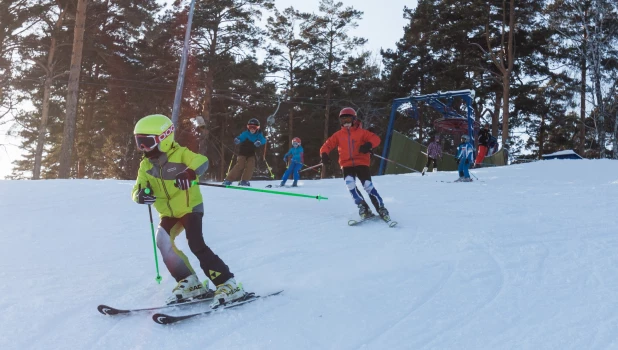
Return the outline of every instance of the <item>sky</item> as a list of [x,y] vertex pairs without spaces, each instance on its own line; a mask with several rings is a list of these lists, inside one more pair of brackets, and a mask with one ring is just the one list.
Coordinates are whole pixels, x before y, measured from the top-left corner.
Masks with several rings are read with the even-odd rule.
[[[380,49],[394,49],[396,42],[403,37],[404,31],[403,29],[407,22],[403,17],[403,12],[404,6],[411,8],[415,8],[417,4],[417,0],[386,0],[382,1],[368,0],[358,0],[354,1],[346,0],[342,0],[343,6],[351,6],[356,9],[364,12],[363,19],[358,22],[358,26],[351,34],[368,39],[366,48],[377,54]],[[319,5],[319,1],[275,0],[275,6],[281,11],[286,8],[292,6],[296,9],[305,12],[313,12],[318,13]]]
[[[202,186],[205,212],[203,230],[206,243],[222,258],[247,291],[264,294],[283,289],[281,295],[205,317],[199,317],[167,327],[153,323],[151,312],[113,318],[96,312],[99,303],[121,308],[160,306],[176,284],[158,255],[162,283],[157,285],[148,209],[130,200],[132,181],[96,180],[0,181],[0,279],[0,349],[106,349],[172,349],[187,348],[241,350],[342,350],[457,349],[582,350],[618,349],[618,244],[616,208],[618,204],[618,160],[551,160],[475,170],[473,183],[444,183],[458,178],[455,172],[379,176],[372,179],[398,227],[390,228],[380,220],[349,227],[346,220],[357,218],[357,210],[342,178],[317,181],[301,179],[299,188],[278,190],[328,197],[321,200]],[[176,240],[203,281],[205,275],[181,234]],[[173,315],[207,310],[203,304],[166,310]],[[259,189],[279,181],[252,181],[252,186]]]
[[[379,2],[368,0],[358,0],[356,1],[342,1],[347,6],[352,6],[356,9],[364,12],[363,18],[356,29],[352,30],[350,34],[368,39],[365,49],[372,51],[377,57],[380,49],[395,48],[395,44],[403,35],[403,29],[407,22],[403,18],[403,9],[405,5],[411,8],[416,7],[416,0],[390,0]],[[0,180],[12,172],[12,162],[19,158],[21,153],[17,147],[20,143],[18,138],[6,136],[6,132],[11,123],[0,126],[0,146],[0,161]],[[275,0],[275,5],[279,11],[291,6],[301,11],[318,13],[319,1]],[[168,0],[163,2],[172,2]]]

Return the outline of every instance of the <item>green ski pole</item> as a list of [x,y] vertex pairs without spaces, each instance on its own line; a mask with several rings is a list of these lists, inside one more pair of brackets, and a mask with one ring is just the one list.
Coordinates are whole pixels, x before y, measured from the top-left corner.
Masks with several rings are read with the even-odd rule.
[[[155,236],[153,219],[152,214],[151,206],[150,204],[148,205],[151,227],[152,237],[154,252],[156,271],[157,275],[155,279],[157,283],[161,284],[162,277],[160,276],[158,263],[157,250]],[[147,188],[145,190],[146,194],[150,194],[150,190],[151,189]]]
[[240,190],[258,192],[273,194],[299,197],[308,198],[313,198],[319,200],[328,200],[328,198],[320,195],[311,195],[295,193],[279,191],[260,189],[248,187],[241,187],[218,184],[205,183],[194,181],[193,184],[197,184],[203,186],[207,186],[225,188]]

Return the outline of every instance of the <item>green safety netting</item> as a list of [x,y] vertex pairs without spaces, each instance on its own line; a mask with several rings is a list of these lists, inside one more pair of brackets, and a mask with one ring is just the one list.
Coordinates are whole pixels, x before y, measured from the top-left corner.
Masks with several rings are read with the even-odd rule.
[[[427,161],[427,147],[415,141],[396,131],[393,131],[388,158],[393,161],[421,172]],[[455,156],[444,153],[442,160],[438,160],[438,167],[439,171],[457,171],[457,165]],[[505,153],[503,149],[484,159],[483,166],[501,166],[506,165]],[[389,161],[386,166],[385,174],[395,174],[410,173],[411,171]]]

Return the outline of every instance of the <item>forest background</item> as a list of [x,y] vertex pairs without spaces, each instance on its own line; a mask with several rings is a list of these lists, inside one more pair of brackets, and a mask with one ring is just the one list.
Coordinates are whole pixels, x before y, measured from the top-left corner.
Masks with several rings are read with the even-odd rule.
[[[350,34],[363,23],[363,12],[344,2],[321,0],[317,12],[303,12],[292,7],[278,8],[273,0],[196,0],[177,139],[183,145],[208,156],[211,165],[206,177],[213,180],[223,179],[235,151],[233,141],[250,118],[258,118],[269,143],[258,151],[258,176],[268,177],[267,162],[277,177],[286,169],[282,157],[295,137],[302,138],[306,165],[319,163],[319,148],[325,138],[339,128],[338,111],[347,105],[355,108],[365,127],[384,137],[393,98],[452,90],[473,89],[476,94],[473,105],[476,121],[490,124],[492,133],[509,152],[510,161],[532,160],[559,150],[573,149],[586,158],[618,158],[618,24],[618,3],[612,0],[462,0],[419,0],[416,6],[391,15],[406,20],[402,38],[377,54],[365,48],[367,39]],[[1,0],[0,5],[0,125],[19,142],[22,157],[14,162],[10,179],[69,178],[135,178],[141,155],[135,147],[132,131],[136,122],[145,115],[159,113],[171,116],[190,1],[177,1],[167,6],[154,0]],[[419,119],[410,118],[410,105],[400,107],[394,129],[424,144],[436,134],[432,123],[442,115],[422,105]],[[457,141],[443,136],[445,151],[453,152]],[[202,129],[191,120],[199,116],[206,121]],[[461,101],[454,100],[452,107],[461,110]],[[338,175],[334,166],[326,175]]]

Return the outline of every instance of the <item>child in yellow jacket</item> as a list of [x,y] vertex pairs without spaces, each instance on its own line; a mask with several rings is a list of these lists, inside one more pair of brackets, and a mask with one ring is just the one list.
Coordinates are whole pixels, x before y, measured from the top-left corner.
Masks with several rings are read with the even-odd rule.
[[241,284],[237,284],[232,273],[224,262],[205,244],[202,231],[202,221],[204,210],[202,196],[198,186],[192,186],[193,182],[208,169],[208,159],[204,155],[197,154],[174,142],[174,126],[170,119],[163,115],[149,115],[139,120],[134,130],[137,147],[146,155],[140,164],[137,179],[132,192],[132,199],[139,204],[153,205],[161,217],[156,236],[156,242],[168,270],[178,283],[167,300],[168,304],[182,302],[198,297],[211,297],[212,292],[203,287],[187,258],[174,244],[174,240],[184,229],[190,250],[197,257],[204,272],[217,288],[211,306],[214,308],[224,303],[242,298],[245,294]]

